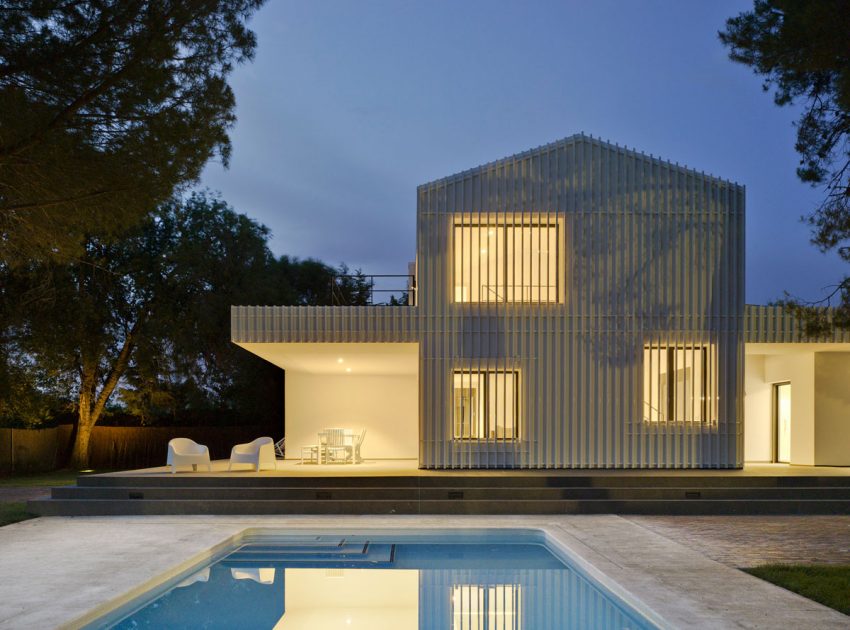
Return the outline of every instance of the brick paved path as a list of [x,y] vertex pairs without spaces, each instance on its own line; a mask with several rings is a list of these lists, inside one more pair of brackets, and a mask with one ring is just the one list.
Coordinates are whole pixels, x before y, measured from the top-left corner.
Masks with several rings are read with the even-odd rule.
[[713,559],[733,567],[748,567],[771,563],[850,564],[850,516],[623,516],[628,520],[672,540],[694,549]]

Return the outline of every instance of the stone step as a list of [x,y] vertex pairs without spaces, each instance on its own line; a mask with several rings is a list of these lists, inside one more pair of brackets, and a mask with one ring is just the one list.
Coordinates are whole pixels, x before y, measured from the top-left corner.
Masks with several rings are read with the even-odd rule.
[[361,543],[342,545],[336,548],[297,548],[244,545],[221,560],[223,565],[235,565],[250,566],[255,563],[286,562],[291,565],[302,563],[311,565],[320,564],[351,564],[367,565],[371,567],[390,566],[394,556],[394,544],[381,544]]
[[525,471],[518,473],[495,470],[484,472],[444,472],[422,475],[382,476],[301,476],[295,477],[264,474],[253,474],[226,476],[220,474],[180,473],[173,475],[88,475],[77,478],[78,487],[156,487],[315,488],[319,487],[392,488],[500,487],[505,488],[532,488],[655,487],[693,488],[710,487],[782,487],[850,487],[850,476],[785,476],[743,475],[735,472],[711,474],[690,474],[686,471],[670,474],[647,471],[603,471],[593,474],[581,475],[543,471]]
[[850,500],[850,487],[790,487],[786,488],[766,487],[753,488],[747,487],[647,487],[625,488],[621,487],[577,488],[449,487],[437,488],[353,487],[270,488],[195,487],[54,487],[52,499],[101,500],[267,500],[290,501],[329,500],[395,500],[399,501],[464,500],[500,501],[523,500],[645,500],[705,500],[724,499],[733,500],[760,499],[785,500]]
[[850,500],[782,500],[749,498],[744,500],[727,499],[673,500],[636,499],[632,500],[591,499],[585,500],[533,500],[527,499],[505,500],[344,500],[186,500],[50,499],[29,502],[28,509],[43,516],[145,515],[211,514],[234,515],[308,514],[603,514],[671,514],[694,515],[717,514],[850,514]]

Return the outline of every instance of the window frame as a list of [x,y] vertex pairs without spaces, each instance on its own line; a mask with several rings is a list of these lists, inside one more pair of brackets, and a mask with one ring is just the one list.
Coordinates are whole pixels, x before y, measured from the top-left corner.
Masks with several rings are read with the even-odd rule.
[[[498,628],[502,630],[521,630],[523,625],[522,613],[524,594],[523,584],[515,582],[485,583],[481,584],[465,583],[453,583],[449,589],[450,613],[452,619],[451,630],[460,630],[464,628],[478,628],[485,629]],[[495,607],[501,595],[503,602],[511,601],[510,610],[506,610],[504,603],[501,609]],[[465,610],[463,603],[469,604]],[[505,597],[509,592],[511,597]]]
[[[647,374],[646,357],[648,351],[651,355],[659,355],[664,351],[666,371],[667,401],[661,401],[658,391],[659,407],[657,411],[661,411],[662,402],[665,416],[664,419],[652,420],[651,415],[640,414],[644,422],[655,425],[677,424],[709,425],[715,422],[710,413],[713,409],[711,402],[713,395],[710,388],[717,385],[716,379],[710,378],[713,365],[710,344],[695,343],[681,344],[645,344],[643,348],[643,379]],[[694,389],[701,392],[701,400],[694,410],[699,410],[699,419],[677,418],[676,383],[676,354],[679,351],[699,353],[700,378],[699,387]],[[642,398],[644,406],[648,404],[646,397],[646,388],[644,383]],[[651,376],[657,376],[660,384],[660,368],[657,373]],[[650,397],[652,394],[652,385],[650,385]],[[696,378],[691,380],[696,384]]]
[[[451,389],[452,395],[452,407],[451,428],[452,440],[459,442],[497,442],[502,443],[519,441],[521,424],[520,419],[520,369],[474,369],[458,368],[451,371],[452,383]],[[455,393],[457,390],[453,381],[457,375],[483,375],[483,390],[481,395],[484,411],[482,424],[484,437],[468,437],[458,436],[456,430],[457,426],[456,417]],[[489,437],[491,422],[495,422],[496,418],[491,418],[489,388],[490,388],[490,374],[511,374],[513,378],[513,437]]]
[[[565,248],[563,241],[562,218],[551,220],[539,218],[524,220],[487,221],[483,220],[465,221],[461,218],[456,217],[452,224],[451,237],[451,268],[450,289],[451,303],[472,305],[515,304],[562,305],[565,301],[561,278],[564,264]],[[509,262],[508,231],[512,228],[539,228],[554,229],[554,243],[556,248],[554,262],[554,282],[553,286],[554,298],[531,300],[508,300],[508,283],[511,278]],[[502,282],[499,288],[503,295],[501,299],[487,300],[477,299],[457,299],[457,288],[463,287],[464,273],[460,272],[460,284],[458,284],[458,268],[457,233],[459,229],[476,229],[481,230],[492,229],[504,231],[500,254],[502,258],[501,269],[496,268],[496,277],[500,270],[502,274]],[[466,259],[466,251],[461,247],[461,269]],[[526,285],[521,284],[513,286],[514,293],[523,290]],[[470,265],[474,259],[471,250],[468,254]],[[477,276],[481,277],[482,273],[480,268]],[[547,296],[550,290],[547,284]]]

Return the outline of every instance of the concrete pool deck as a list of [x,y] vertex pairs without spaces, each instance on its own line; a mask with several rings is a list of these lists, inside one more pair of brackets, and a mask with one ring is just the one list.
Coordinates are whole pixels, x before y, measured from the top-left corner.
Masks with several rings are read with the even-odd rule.
[[294,529],[453,528],[533,528],[543,530],[552,543],[566,550],[580,565],[593,567],[592,574],[642,611],[650,611],[663,628],[767,628],[771,627],[848,628],[850,617],[748,575],[626,519],[611,515],[569,516],[276,516],[270,517],[240,516],[55,517],[32,520],[0,528],[0,628],[28,628],[75,627],[75,620],[131,592],[145,590],[165,575],[174,575],[204,558],[211,549],[248,528],[263,527]]

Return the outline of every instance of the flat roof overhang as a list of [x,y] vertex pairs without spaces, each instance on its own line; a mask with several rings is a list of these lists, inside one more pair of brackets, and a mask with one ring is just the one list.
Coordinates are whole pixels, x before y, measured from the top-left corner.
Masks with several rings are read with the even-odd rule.
[[419,342],[419,320],[417,307],[398,306],[231,306],[231,340],[236,344],[295,343],[410,343]]
[[745,355],[788,355],[815,352],[850,352],[850,343],[826,342],[786,342],[782,343],[744,343]]
[[346,343],[328,342],[297,343],[237,343],[237,345],[262,358],[284,369],[313,374],[358,375],[418,375],[419,359],[419,344],[411,342],[353,342]]

